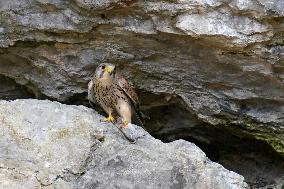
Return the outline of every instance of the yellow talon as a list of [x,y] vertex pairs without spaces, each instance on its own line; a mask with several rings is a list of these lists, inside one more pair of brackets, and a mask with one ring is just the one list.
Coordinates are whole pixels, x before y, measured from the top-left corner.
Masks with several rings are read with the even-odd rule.
[[122,128],[128,128],[128,126],[129,122],[126,120],[125,119],[122,123]]
[[108,118],[105,118],[101,121],[108,122],[114,122],[115,120],[115,118],[111,115],[110,114]]

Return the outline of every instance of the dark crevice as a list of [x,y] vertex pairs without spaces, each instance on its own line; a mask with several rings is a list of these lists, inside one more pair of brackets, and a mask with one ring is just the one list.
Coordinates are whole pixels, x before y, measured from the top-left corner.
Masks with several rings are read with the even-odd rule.
[[2,75],[0,75],[0,99],[5,100],[25,99],[30,98],[35,98],[35,96],[31,90],[25,86],[18,84],[12,79]]
[[271,148],[267,143],[252,138],[236,136],[232,131],[206,124],[204,125],[197,125],[196,127],[187,129],[181,129],[174,132],[161,134],[155,131],[152,135],[156,138],[158,138],[165,142],[170,142],[179,139],[183,139],[192,142],[202,149],[211,160],[219,163],[229,170],[234,171],[244,176],[247,183],[253,188],[259,188],[263,187],[272,188],[284,184],[284,159]]
[[236,131],[222,126],[214,126],[204,122],[191,113],[182,105],[183,103],[178,98],[174,98],[166,102],[167,96],[165,95],[144,94],[139,94],[145,97],[143,99],[148,99],[146,105],[142,104],[146,113],[152,118],[146,122],[146,128],[151,135],[165,142],[170,142],[175,140],[182,139],[193,143],[200,147],[212,161],[218,162],[226,168],[244,176],[246,182],[253,188],[269,188],[284,187],[284,158],[275,151],[270,145],[263,141],[253,138],[248,135],[242,135],[240,131]]
[[253,139],[249,138],[242,138],[233,134],[229,131],[217,128],[207,128],[206,131],[203,127],[205,133],[210,133],[209,139],[209,143],[203,142],[205,141],[200,141],[194,137],[188,136],[181,137],[186,140],[194,143],[202,149],[211,160],[219,163],[228,169],[236,172],[244,176],[247,183],[253,188],[259,188],[263,187],[270,188],[283,185],[284,171],[284,159],[277,154],[267,143]]

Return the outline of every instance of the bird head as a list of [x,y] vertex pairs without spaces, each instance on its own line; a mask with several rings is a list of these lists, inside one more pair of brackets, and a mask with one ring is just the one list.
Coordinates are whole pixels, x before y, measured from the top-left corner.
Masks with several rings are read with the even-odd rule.
[[115,65],[114,65],[110,63],[103,63],[99,65],[96,69],[95,73],[95,77],[99,79],[100,78],[114,78],[116,69]]

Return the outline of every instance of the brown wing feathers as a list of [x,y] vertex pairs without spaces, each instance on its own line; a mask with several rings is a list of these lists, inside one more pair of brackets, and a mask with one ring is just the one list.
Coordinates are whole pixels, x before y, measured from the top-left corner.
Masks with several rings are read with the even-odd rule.
[[133,88],[122,75],[117,74],[116,76],[116,80],[118,84],[125,93],[131,100],[133,104],[136,111],[139,111],[139,100],[137,95]]
[[139,100],[137,95],[134,89],[122,75],[118,74],[116,74],[116,80],[118,85],[130,99],[133,106],[135,110],[134,113],[133,111],[135,117],[134,118],[136,117],[136,121],[144,128],[144,125],[142,121],[142,115],[139,109]]

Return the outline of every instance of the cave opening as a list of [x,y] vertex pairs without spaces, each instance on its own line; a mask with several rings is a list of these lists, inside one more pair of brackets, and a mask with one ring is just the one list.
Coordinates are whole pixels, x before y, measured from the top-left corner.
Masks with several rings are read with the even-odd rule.
[[33,92],[30,89],[23,85],[21,85],[15,82],[16,81],[12,79],[3,75],[0,75],[0,99],[7,100],[23,99],[28,98],[35,98],[35,96]]
[[[250,186],[252,188],[278,188],[284,185],[284,158],[275,151],[270,145],[263,141],[244,135],[237,134],[230,129],[220,126],[215,126],[201,121],[194,115],[184,107],[183,103],[179,99],[174,99],[167,103],[157,103],[160,105],[154,106],[150,106],[144,107],[144,111],[152,118],[146,122],[146,127],[148,131],[152,136],[165,142],[171,142],[175,140],[182,139],[193,143],[199,147],[206,155],[209,159],[222,165],[227,169],[243,175],[246,181]],[[162,99],[166,97],[159,96],[154,99]]]

